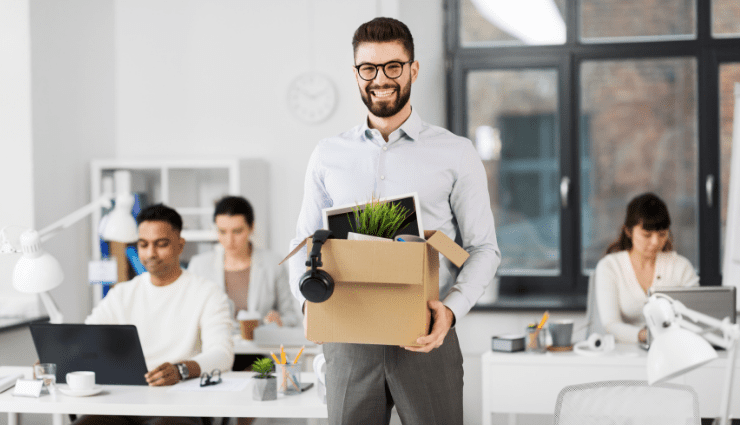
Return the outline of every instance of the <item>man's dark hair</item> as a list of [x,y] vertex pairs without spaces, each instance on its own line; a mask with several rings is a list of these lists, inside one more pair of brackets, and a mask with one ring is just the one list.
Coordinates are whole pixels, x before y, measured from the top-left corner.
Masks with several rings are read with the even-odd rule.
[[139,215],[137,217],[137,224],[140,225],[146,221],[160,221],[168,223],[178,232],[182,231],[183,222],[179,213],[173,209],[160,203],[161,204],[152,205],[140,211]]
[[398,41],[402,43],[405,49],[410,56],[409,60],[414,61],[414,45],[411,33],[407,26],[402,22],[393,18],[379,17],[361,25],[355,32],[352,40],[353,52],[355,55],[360,44],[366,42],[373,43]]
[[245,198],[237,196],[226,196],[217,202],[213,216],[214,222],[217,215],[227,215],[232,216],[241,215],[244,217],[245,221],[249,227],[253,227],[254,217],[253,209],[251,205]]

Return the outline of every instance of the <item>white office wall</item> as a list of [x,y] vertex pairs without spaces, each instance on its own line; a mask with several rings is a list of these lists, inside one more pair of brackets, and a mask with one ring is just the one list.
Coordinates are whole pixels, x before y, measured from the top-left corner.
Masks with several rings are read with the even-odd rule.
[[[343,131],[361,122],[366,114],[352,72],[351,38],[358,25],[375,17],[378,11],[400,11],[400,18],[409,25],[416,38],[417,56],[421,64],[420,77],[412,90],[412,103],[427,121],[443,125],[444,95],[443,84],[442,1],[374,1],[318,0],[233,1],[128,0],[116,2],[116,153],[119,158],[208,157],[236,156],[265,158],[270,166],[270,248],[285,253],[292,237],[301,202],[307,158],[320,139]],[[287,89],[294,78],[310,70],[326,74],[334,82],[339,95],[335,112],[326,122],[313,125],[305,124],[293,117],[287,106]]]
[[[114,132],[113,0],[32,0],[30,4],[31,28],[31,65],[33,132],[33,147],[35,224],[39,230],[89,203],[89,161],[94,158],[113,156],[115,151]],[[51,292],[67,322],[81,322],[90,311],[91,295],[87,281],[87,262],[90,257],[89,220],[82,220],[45,243],[43,247],[59,260],[65,273],[65,281]]]
[[[29,0],[8,0],[0,2],[0,73],[0,228],[13,225],[28,228],[34,225],[32,141],[31,97],[31,53]],[[0,255],[0,311],[14,312],[18,297],[27,298],[14,291],[10,283],[13,268],[20,255]],[[8,233],[16,246],[21,229],[15,228]]]

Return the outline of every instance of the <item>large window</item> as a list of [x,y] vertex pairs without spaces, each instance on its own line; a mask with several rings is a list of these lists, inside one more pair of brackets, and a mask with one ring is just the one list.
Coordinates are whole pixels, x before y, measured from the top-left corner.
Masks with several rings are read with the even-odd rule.
[[473,140],[488,173],[491,203],[503,258],[499,271],[499,306],[523,307],[576,308],[584,305],[587,280],[609,243],[617,237],[630,198],[650,190],[664,199],[670,208],[674,248],[694,264],[705,286],[721,284],[721,254],[729,178],[734,82],[740,82],[740,2],[720,0],[623,0],[537,0],[530,2],[487,0],[447,0],[448,120],[452,130]]

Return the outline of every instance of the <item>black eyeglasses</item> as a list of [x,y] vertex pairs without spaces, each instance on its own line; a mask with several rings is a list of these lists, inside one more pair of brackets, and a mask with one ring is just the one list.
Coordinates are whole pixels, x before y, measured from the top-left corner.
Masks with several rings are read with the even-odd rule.
[[370,81],[376,78],[378,72],[378,68],[383,68],[383,71],[386,76],[391,79],[397,79],[402,75],[404,66],[406,64],[410,64],[414,62],[413,60],[407,62],[391,61],[384,64],[374,64],[366,63],[355,66],[361,79],[366,81]]
[[215,385],[222,382],[221,373],[220,369],[214,369],[210,374],[205,372],[201,375],[200,380],[200,386],[203,387],[211,385]]

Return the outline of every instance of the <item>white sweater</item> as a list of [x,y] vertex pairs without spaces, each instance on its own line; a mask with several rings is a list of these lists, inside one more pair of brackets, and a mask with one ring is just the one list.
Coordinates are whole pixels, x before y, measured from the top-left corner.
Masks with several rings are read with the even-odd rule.
[[134,324],[137,328],[148,370],[152,369],[166,362],[174,363],[189,360],[197,362],[204,373],[219,369],[225,372],[230,370],[234,359],[233,343],[231,339],[231,323],[228,300],[224,292],[213,283],[184,270],[181,276],[171,284],[161,287],[152,285],[149,272],[142,274],[129,281],[116,284],[86,319],[85,324]]
[[[597,264],[594,277],[595,281],[596,302],[602,324],[607,332],[614,335],[617,341],[622,342],[634,343],[638,342],[638,333],[645,324],[643,313],[643,307],[649,298],[640,285],[638,281],[630,260],[628,251],[620,251],[605,256]],[[661,252],[656,256],[655,269],[652,286],[670,286],[677,287],[698,286],[699,278],[690,262],[684,257],[679,255],[675,252]]]

